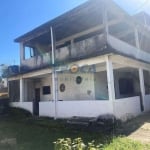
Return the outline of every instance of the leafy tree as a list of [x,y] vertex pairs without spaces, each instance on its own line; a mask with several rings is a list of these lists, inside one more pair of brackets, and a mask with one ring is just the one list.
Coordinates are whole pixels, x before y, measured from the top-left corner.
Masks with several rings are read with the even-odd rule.
[[7,78],[8,76],[9,71],[8,67],[9,66],[5,64],[1,64],[0,67],[0,75],[1,73],[0,77],[3,78]]

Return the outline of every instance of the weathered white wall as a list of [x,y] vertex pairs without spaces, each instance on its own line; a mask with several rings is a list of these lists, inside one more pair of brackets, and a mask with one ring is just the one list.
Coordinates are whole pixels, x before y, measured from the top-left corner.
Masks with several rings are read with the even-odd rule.
[[27,110],[32,113],[33,113],[33,103],[31,102],[13,102],[10,104],[12,107],[21,108]]
[[[93,100],[95,99],[94,84],[94,75],[90,73],[81,73],[73,74],[65,73],[62,73],[58,74],[58,100],[77,100],[75,99],[82,100]],[[28,86],[29,88],[30,89],[26,88],[25,95],[25,100],[28,99],[34,99],[34,92],[35,88],[40,88],[41,101],[48,101],[53,100],[52,89],[52,82],[51,75],[48,76],[50,77],[45,77],[37,79],[34,82],[26,81],[25,86]],[[43,95],[42,90],[43,86],[50,86],[51,90],[51,93],[47,95]],[[76,82],[76,78],[77,76],[81,76],[82,78],[82,82],[81,84],[77,84]],[[64,92],[60,92],[60,86],[62,83],[65,84],[65,90]],[[34,88],[33,86],[34,84]]]
[[[41,101],[49,101],[53,99],[52,94],[52,80],[50,76],[45,78],[44,78],[40,80],[40,84],[38,85],[41,87],[38,87],[42,89],[40,90],[41,92]],[[51,92],[50,94],[44,95],[43,94],[43,90],[42,92],[43,86],[50,86]]]
[[[94,75],[91,73],[82,73],[72,74],[63,73],[58,75],[58,99],[61,100],[93,100],[95,99],[94,84]],[[77,76],[81,76],[82,77],[82,81],[81,84],[77,84],[76,82],[76,78]],[[59,88],[61,84],[65,84],[65,88],[66,88],[64,92],[60,92],[60,90]]]
[[63,48],[56,49],[55,53],[56,59],[55,57],[56,61],[64,61],[68,59],[69,58],[69,54],[71,49],[70,50],[70,46],[64,46],[66,47],[61,47]]
[[[58,101],[57,104],[57,117],[60,118],[67,118],[75,116],[92,117],[96,117],[100,115],[107,114],[113,114],[113,110],[115,115],[118,119],[120,119],[124,121],[132,117],[134,117],[140,114],[141,112],[140,105],[140,101],[139,97],[131,97],[133,98],[128,98],[116,100],[114,102],[113,106],[112,104],[112,102],[105,100],[98,101],[94,100],[82,101],[75,100],[77,101]],[[42,116],[54,117],[55,115],[55,102],[53,101],[49,101],[47,102],[40,102],[39,105],[39,115]],[[25,109],[31,112],[32,114],[33,110],[33,106],[32,102],[12,102],[11,105],[12,107],[16,107]],[[114,104],[114,111],[112,105],[113,107]]]
[[[64,73],[60,73],[59,75],[58,73],[58,100],[77,100],[75,99],[83,100],[90,99],[94,100],[95,99],[94,84],[94,75],[92,74],[85,73],[75,74],[67,73],[69,74]],[[30,94],[30,96],[33,100],[34,94],[34,89],[36,88],[40,88],[41,101],[48,101],[53,100],[52,89],[52,79],[50,74],[49,77],[45,77],[38,79],[36,79],[34,83],[34,88],[32,85],[33,85],[33,81],[32,83],[30,86],[32,87],[31,92],[32,90],[32,95],[28,89],[28,94],[24,94],[27,96],[25,97],[29,97],[26,95]],[[43,86],[50,86],[51,90],[51,93],[47,95],[43,95],[42,90]],[[81,76],[83,79],[82,83],[80,84],[76,84],[76,78],[77,76]],[[65,84],[65,90],[64,92],[60,92],[60,88],[59,88],[62,83]],[[28,85],[29,87],[29,82]],[[27,83],[26,84],[27,86]]]
[[108,96],[108,90],[107,86],[108,88],[107,83],[107,75],[106,71],[102,71],[104,72],[99,72],[95,73],[94,77],[95,79],[95,83],[94,81],[95,85],[95,96],[96,100],[109,99]]
[[32,57],[28,59],[21,60],[21,67],[23,67],[23,66],[28,69],[33,69],[38,68],[43,66],[48,65],[52,62],[51,61],[50,53],[44,53],[41,55]]
[[150,95],[145,95],[144,102],[144,111],[146,112],[150,111]]
[[118,99],[114,101],[114,111],[115,115],[117,118],[122,120],[125,121],[130,118],[134,117],[140,114],[141,112],[140,103],[140,99],[137,95],[137,97],[133,97],[121,99]]
[[[57,117],[60,118],[67,118],[75,116],[92,117],[96,117],[103,114],[112,114],[112,103],[111,105],[110,101],[88,101],[81,101],[75,100],[77,101],[58,101],[57,104]],[[40,116],[49,116],[54,117],[55,113],[55,103],[53,102],[40,102]]]
[[109,43],[111,47],[112,45],[112,49],[113,48],[118,52],[124,54],[124,55],[136,58],[137,60],[141,60],[146,62],[150,62],[150,55],[146,52],[142,50],[140,50],[135,47],[128,44],[127,43],[120,40],[110,35],[108,37],[108,45]]
[[40,116],[53,117],[55,116],[55,102],[54,101],[51,101],[47,102],[39,102],[39,114]]

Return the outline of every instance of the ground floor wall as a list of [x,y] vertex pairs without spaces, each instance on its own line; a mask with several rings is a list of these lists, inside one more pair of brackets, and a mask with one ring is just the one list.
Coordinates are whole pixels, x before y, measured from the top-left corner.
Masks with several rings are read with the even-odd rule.
[[[69,118],[74,116],[91,117],[97,117],[101,115],[111,114],[115,115],[115,117],[124,121],[131,118],[135,117],[142,113],[141,109],[140,98],[141,97],[138,96],[134,97],[119,99],[114,100],[113,102],[108,100],[98,101],[94,100],[88,101],[90,100],[84,101],[77,101],[79,100],[73,101],[58,101],[56,104],[55,101],[51,101],[39,102],[39,116],[53,117],[62,118]],[[33,113],[33,103],[31,102],[14,102],[10,104],[13,107],[17,107],[25,109]],[[150,95],[147,95],[145,101],[145,111],[150,111],[150,98],[149,100]]]
[[150,111],[150,95],[145,95],[144,102],[144,111],[146,112]]
[[31,102],[11,102],[11,104],[10,104],[12,107],[21,108],[26,110],[30,112],[31,113],[33,113],[33,103]]
[[141,109],[140,105],[141,107],[140,101],[140,97],[136,96],[138,97],[133,97],[121,99],[118,99],[114,101],[114,113],[117,118],[122,120],[124,121],[131,118],[135,117],[141,113]]
[[[57,92],[58,100],[66,101],[83,100],[107,100],[109,99],[108,92],[107,73],[104,69],[104,71],[95,72],[91,73],[74,73],[76,74],[68,73],[58,73]],[[124,98],[129,97],[140,96],[140,86],[138,74],[138,70],[129,68],[124,68],[126,69],[122,69],[114,70],[114,75],[115,95],[116,99]],[[53,100],[53,96],[52,75],[50,74],[45,77],[37,77],[34,79],[24,79],[24,101],[33,101],[35,98],[35,89],[39,88],[40,90],[40,101],[49,101]],[[131,82],[130,88],[132,86],[131,90],[125,86],[128,86],[125,84],[126,80]],[[46,87],[49,87],[49,93],[43,93],[43,89]],[[61,86],[63,86],[64,90],[62,92],[61,90]],[[79,78],[81,82],[82,83],[77,83]],[[123,80],[122,84],[121,84],[120,80]],[[121,94],[121,90],[123,90],[122,92]]]
[[[77,72],[70,72],[69,74],[70,69],[63,71],[57,72],[57,78],[55,78],[56,82],[52,81],[52,72],[43,73],[43,69],[37,73],[36,71],[26,75],[22,75],[11,79],[10,82],[15,82],[13,83],[15,86],[17,78],[17,88],[20,84],[20,90],[18,87],[15,93],[19,93],[17,97],[20,95],[20,102],[16,103],[12,103],[13,106],[23,108],[33,112],[33,107],[32,103],[35,99],[39,104],[39,115],[44,116],[65,118],[74,116],[95,117],[104,114],[114,114],[118,118],[124,120],[133,116],[137,116],[143,111],[142,108],[144,104],[144,111],[150,111],[150,95],[148,95],[150,91],[150,81],[146,79],[150,78],[150,70],[149,65],[143,63],[138,61],[133,60],[120,56],[113,56],[105,56],[101,59],[97,58],[93,58],[88,60],[79,62],[80,67],[76,67],[81,71]],[[95,71],[89,72],[92,65],[96,66]],[[11,88],[12,97],[14,100],[13,90],[14,86],[10,86]],[[145,68],[149,72],[147,73],[143,72]],[[86,66],[85,63],[91,63]],[[40,99],[35,97],[39,95]],[[57,87],[55,90],[55,85]],[[37,95],[35,93],[38,91]],[[86,67],[88,66],[88,70]]]

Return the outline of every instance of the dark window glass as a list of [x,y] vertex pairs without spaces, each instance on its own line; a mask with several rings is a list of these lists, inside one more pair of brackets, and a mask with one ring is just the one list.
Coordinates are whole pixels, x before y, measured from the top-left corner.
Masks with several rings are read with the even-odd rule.
[[51,94],[51,91],[50,86],[43,86],[43,95]]
[[134,88],[133,83],[133,79],[132,79],[123,78],[119,79],[119,86],[120,94],[125,95],[135,94],[134,93]]

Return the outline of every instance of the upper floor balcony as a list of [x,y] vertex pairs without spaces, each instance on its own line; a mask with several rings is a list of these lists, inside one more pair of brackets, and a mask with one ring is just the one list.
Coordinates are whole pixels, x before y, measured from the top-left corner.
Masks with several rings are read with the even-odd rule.
[[21,70],[23,72],[41,68],[51,66],[52,64],[52,46],[50,28],[53,27],[55,46],[55,58],[56,64],[62,64],[79,59],[83,59],[89,57],[111,53],[115,53],[126,56],[146,62],[150,63],[150,43],[149,45],[150,37],[150,32],[148,28],[139,22],[133,17],[129,15],[119,7],[111,0],[94,0],[86,3],[54,19],[24,35],[16,39],[15,41],[20,43],[20,60]]
[[[105,52],[104,50],[106,45],[105,41],[105,37],[104,34],[100,34],[102,35],[96,35],[80,41],[72,42],[74,43],[69,42],[64,45],[62,45],[58,47],[56,47],[55,52],[55,59],[56,65],[63,64],[67,63],[67,62],[75,60],[93,56],[96,56],[98,53]],[[24,49],[23,52],[25,53],[21,54],[24,56],[21,59],[21,71],[23,72],[31,70],[38,69],[50,66],[52,65],[52,56],[51,47],[47,47],[47,49],[49,49],[49,51],[45,48],[40,45],[37,45],[33,47],[26,46],[22,48]]]

